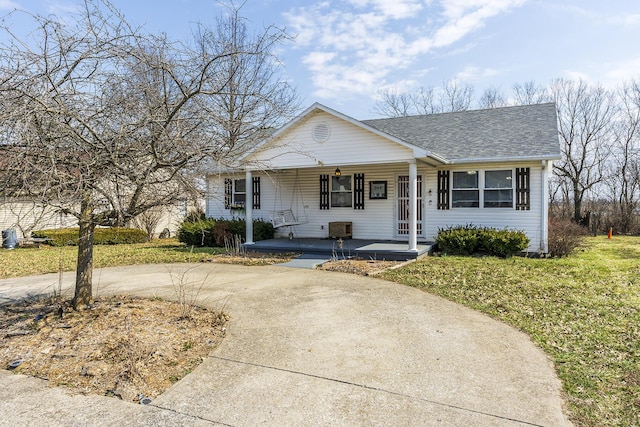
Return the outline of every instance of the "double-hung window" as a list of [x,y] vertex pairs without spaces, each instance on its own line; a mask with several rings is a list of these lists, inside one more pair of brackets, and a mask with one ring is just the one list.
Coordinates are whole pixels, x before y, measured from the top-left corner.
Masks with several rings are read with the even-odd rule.
[[486,208],[513,208],[513,187],[512,170],[496,170],[494,171],[486,171],[484,177],[484,201],[483,206]]
[[235,179],[233,183],[233,205],[239,207],[246,207],[246,179]]
[[352,207],[353,199],[353,195],[351,175],[344,175],[340,176],[333,176],[331,184],[331,207]]
[[462,172],[453,172],[453,181],[451,197],[451,203],[453,208],[474,207],[479,207],[479,175],[478,171],[466,171]]
[[514,168],[516,169],[490,170],[450,171],[444,170],[438,172],[438,209],[463,208],[514,208],[518,210],[530,210],[530,168]]

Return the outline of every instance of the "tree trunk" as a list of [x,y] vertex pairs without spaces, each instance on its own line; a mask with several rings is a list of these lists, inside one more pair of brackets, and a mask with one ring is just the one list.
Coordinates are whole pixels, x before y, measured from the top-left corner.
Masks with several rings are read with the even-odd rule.
[[582,219],[582,204],[583,192],[579,189],[577,184],[574,182],[573,191],[574,212],[573,214],[574,218],[574,222],[580,224]]
[[78,310],[92,303],[92,279],[93,257],[94,231],[95,225],[92,219],[93,207],[92,209],[91,195],[85,194],[81,206],[79,225],[79,235],[75,295],[72,303],[74,309]]

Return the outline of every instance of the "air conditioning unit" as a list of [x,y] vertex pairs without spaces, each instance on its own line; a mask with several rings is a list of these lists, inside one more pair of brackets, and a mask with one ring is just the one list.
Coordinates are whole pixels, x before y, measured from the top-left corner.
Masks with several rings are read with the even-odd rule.
[[352,238],[352,222],[329,222],[329,238]]

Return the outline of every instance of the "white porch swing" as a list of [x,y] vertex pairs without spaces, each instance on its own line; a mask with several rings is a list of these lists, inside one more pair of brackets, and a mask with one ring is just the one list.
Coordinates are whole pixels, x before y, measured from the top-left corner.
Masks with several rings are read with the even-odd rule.
[[[307,207],[304,203],[304,199],[300,189],[298,171],[296,168],[296,173],[289,209],[283,209],[282,202],[282,194],[280,182],[279,178],[276,184],[276,190],[274,204],[274,208],[270,216],[270,220],[274,228],[288,227],[308,223]],[[300,215],[298,199],[302,202],[303,210],[303,214],[301,217]],[[276,203],[280,200],[280,210],[276,210]],[[292,236],[292,232],[289,233],[290,239]]]

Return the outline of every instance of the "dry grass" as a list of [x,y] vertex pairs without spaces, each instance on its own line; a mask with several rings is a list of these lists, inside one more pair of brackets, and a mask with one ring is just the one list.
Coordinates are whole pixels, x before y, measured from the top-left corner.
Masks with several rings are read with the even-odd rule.
[[388,269],[398,267],[407,262],[403,261],[388,261],[376,260],[354,259],[349,259],[345,260],[332,260],[323,264],[320,269],[324,270],[342,272],[367,276],[373,276],[378,275]]
[[70,387],[78,392],[112,396],[128,401],[138,401],[140,396],[154,398],[191,371],[217,346],[224,336],[224,327],[227,317],[224,313],[204,310],[194,307],[189,317],[184,317],[180,304],[156,299],[146,300],[127,297],[114,297],[97,300],[89,309],[79,312],[73,311],[65,303],[52,300],[28,301],[4,308],[0,314],[0,328],[2,335],[0,346],[0,366],[7,367],[13,362],[21,361],[15,372],[47,379],[54,385]]
[[[227,255],[224,248],[195,248],[188,247],[174,239],[159,239],[149,243],[122,245],[95,245],[94,250],[94,267],[99,268],[126,265],[198,262],[234,262],[249,265],[266,265],[289,260],[293,255],[289,254],[264,256],[256,254],[246,254],[235,258]],[[77,259],[77,248],[72,246],[66,247],[52,247],[44,245],[38,248],[34,247],[19,248],[14,250],[0,250],[0,279],[7,278],[75,270]]]
[[553,360],[567,397],[573,422],[578,426],[640,426],[640,237],[619,237],[609,240],[603,237],[585,239],[586,246],[574,255],[563,259],[534,259],[520,258],[502,259],[490,257],[429,257],[396,270],[384,272],[384,278],[420,288],[491,315],[526,332]]

